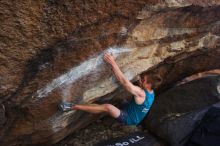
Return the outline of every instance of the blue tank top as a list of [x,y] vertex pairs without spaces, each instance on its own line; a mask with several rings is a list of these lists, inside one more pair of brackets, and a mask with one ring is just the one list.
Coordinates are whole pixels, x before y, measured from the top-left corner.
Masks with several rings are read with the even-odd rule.
[[141,120],[145,117],[153,103],[155,94],[154,91],[154,89],[151,93],[146,90],[144,90],[146,95],[145,99],[143,104],[139,105],[140,104],[136,104],[134,97],[132,99],[128,105],[126,109],[128,114],[127,123],[129,125],[135,125],[139,124]]

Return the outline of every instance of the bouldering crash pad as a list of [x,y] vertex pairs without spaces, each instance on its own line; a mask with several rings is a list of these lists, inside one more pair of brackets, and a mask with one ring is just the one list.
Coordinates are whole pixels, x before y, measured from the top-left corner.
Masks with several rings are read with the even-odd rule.
[[159,146],[159,144],[157,140],[152,136],[148,133],[140,132],[133,132],[135,133],[131,133],[126,136],[116,138],[107,140],[105,141],[99,142],[101,143],[96,144],[96,146],[129,146],[127,145],[132,146],[152,146],[156,144],[157,142]]

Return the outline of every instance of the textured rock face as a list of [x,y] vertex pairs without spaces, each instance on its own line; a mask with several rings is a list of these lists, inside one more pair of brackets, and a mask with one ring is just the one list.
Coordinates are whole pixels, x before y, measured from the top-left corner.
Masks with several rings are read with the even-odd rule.
[[74,102],[81,103],[93,102],[97,101],[102,102],[113,101],[117,97],[123,98],[127,94],[117,82],[108,65],[103,62],[102,51],[109,51],[115,56],[116,60],[128,79],[135,81],[135,75],[142,73],[156,73],[161,79],[158,89],[158,93],[167,89],[175,83],[185,77],[198,72],[219,68],[220,44],[220,12],[219,1],[198,1],[194,0],[178,1],[159,1],[153,0],[146,2],[141,0],[128,2],[122,1],[100,2],[94,1],[89,2],[77,1],[44,1],[40,2],[34,1],[29,2],[21,1],[3,1],[0,6],[1,26],[0,34],[1,38],[0,45],[0,100],[5,109],[1,108],[1,122],[0,138],[1,142],[8,145],[49,144],[55,143],[69,134],[90,123],[96,116],[80,112],[74,112],[62,113],[57,111],[57,104],[61,101],[71,97]]

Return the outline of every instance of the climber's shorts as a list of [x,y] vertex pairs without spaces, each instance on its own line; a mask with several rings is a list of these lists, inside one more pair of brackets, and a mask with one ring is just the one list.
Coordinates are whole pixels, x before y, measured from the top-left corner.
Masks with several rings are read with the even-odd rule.
[[119,117],[116,118],[116,119],[118,122],[123,124],[127,124],[127,122],[128,114],[126,110],[120,110],[120,114]]

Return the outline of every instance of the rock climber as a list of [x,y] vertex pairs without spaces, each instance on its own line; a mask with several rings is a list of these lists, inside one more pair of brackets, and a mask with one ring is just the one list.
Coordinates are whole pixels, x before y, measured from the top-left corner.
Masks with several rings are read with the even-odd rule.
[[59,106],[60,110],[64,111],[75,110],[80,110],[96,114],[102,113],[106,113],[117,120],[118,122],[129,125],[136,125],[140,123],[147,114],[149,111],[153,103],[155,95],[154,90],[154,82],[150,75],[145,75],[139,76],[139,86],[137,86],[133,84],[127,79],[120,69],[115,60],[114,56],[106,52],[105,52],[103,56],[104,60],[110,65],[116,77],[124,88],[133,95],[131,101],[127,104],[125,108],[120,109],[115,106],[111,104],[77,104],[73,105],[72,103],[68,102],[62,102]]

